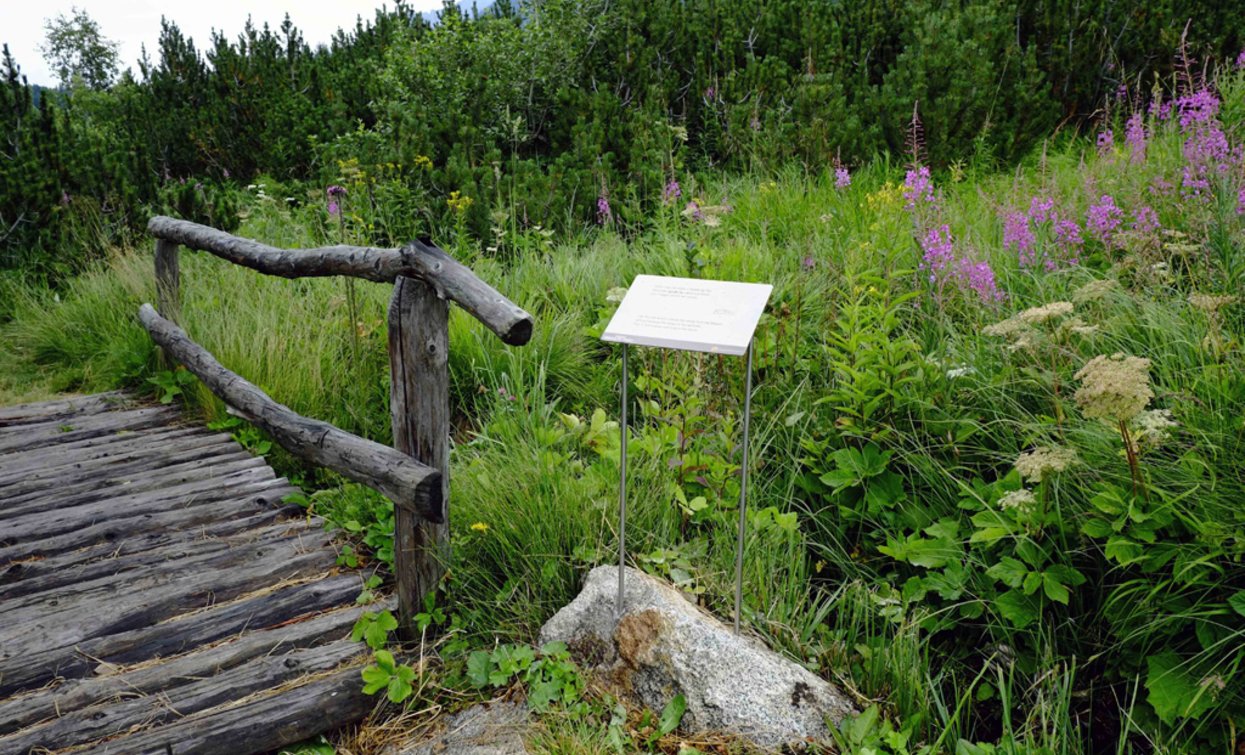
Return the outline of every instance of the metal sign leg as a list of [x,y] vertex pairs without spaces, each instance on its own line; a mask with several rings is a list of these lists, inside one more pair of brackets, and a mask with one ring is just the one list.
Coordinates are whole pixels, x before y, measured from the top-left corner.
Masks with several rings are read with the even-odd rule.
[[620,504],[618,587],[618,591],[615,609],[616,617],[621,618],[624,605],[625,536],[626,522],[626,489],[628,422],[627,416],[628,394],[628,346],[624,343],[622,348],[621,407],[620,436]]
[[738,533],[735,569],[736,573],[734,617],[734,630],[737,635],[740,630],[742,595],[742,574],[746,524],[746,504],[749,458],[750,403],[752,390],[752,375],[753,345],[751,341],[747,349],[744,406],[743,432]]

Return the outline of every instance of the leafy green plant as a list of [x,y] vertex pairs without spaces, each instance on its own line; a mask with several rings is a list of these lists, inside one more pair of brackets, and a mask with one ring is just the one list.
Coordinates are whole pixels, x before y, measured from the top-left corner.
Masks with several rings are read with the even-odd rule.
[[467,679],[475,689],[501,688],[520,681],[527,689],[528,705],[537,712],[545,711],[551,706],[570,706],[580,701],[584,691],[584,683],[564,643],[554,642],[542,646],[538,652],[527,646],[499,645],[491,651],[475,651],[467,659]]
[[194,375],[183,368],[170,371],[161,371],[148,378],[147,382],[155,386],[160,404],[170,404],[177,397],[183,394],[184,390],[195,383],[196,379]]
[[410,697],[414,691],[413,685],[416,678],[416,672],[412,667],[397,662],[392,653],[386,650],[378,649],[373,654],[373,664],[363,669],[361,673],[364,683],[363,693],[372,695],[383,689],[390,702],[400,704]]

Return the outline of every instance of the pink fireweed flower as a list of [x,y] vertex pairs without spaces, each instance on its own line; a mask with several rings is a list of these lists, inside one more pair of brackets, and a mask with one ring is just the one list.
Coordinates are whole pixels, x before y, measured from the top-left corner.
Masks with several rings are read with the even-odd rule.
[[1112,244],[1113,237],[1122,222],[1123,212],[1115,203],[1113,197],[1103,194],[1098,202],[1089,208],[1086,228],[1092,237],[1100,241],[1109,248]]
[[1159,230],[1161,226],[1156,212],[1149,205],[1144,205],[1135,212],[1132,225],[1132,230],[1137,233],[1148,236],[1153,235]]
[[929,229],[921,242],[921,246],[923,254],[920,269],[927,272],[929,282],[941,287],[946,281],[953,268],[955,257],[952,237],[948,225],[944,224],[939,227]]
[[1147,137],[1142,115],[1138,112],[1133,114],[1126,123],[1125,141],[1130,146],[1130,162],[1141,162],[1145,160],[1147,148]]
[[598,197],[597,204],[597,218],[599,224],[604,225],[611,221],[612,217],[612,211],[607,197],[603,194]]
[[1204,175],[1204,169],[1193,166],[1184,166],[1181,187],[1182,195],[1187,199],[1196,199],[1204,201],[1209,199],[1210,189],[1210,182]]
[[903,187],[903,195],[905,199],[905,208],[910,211],[916,210],[918,206],[931,205],[936,201],[929,168],[925,166],[920,166],[915,169],[907,171]]
[[1004,294],[998,288],[993,271],[988,262],[982,261],[978,262],[971,260],[966,257],[958,261],[958,277],[962,285],[977,294],[981,303],[987,303],[1003,300]]
[[1054,201],[1051,197],[1035,196],[1031,201],[1028,214],[1033,223],[1038,224],[1044,223],[1053,218]]
[[1191,126],[1209,122],[1217,115],[1220,105],[1220,99],[1207,89],[1203,88],[1193,93],[1183,96],[1177,99],[1174,104],[1181,127],[1186,129]]
[[1099,154],[1102,155],[1110,153],[1114,146],[1114,138],[1112,130],[1106,129],[1098,134],[1097,139],[1097,146]]
[[663,190],[663,204],[671,204],[682,196],[681,188],[676,179],[672,178],[668,183]]
[[1245,215],[1245,187],[1242,187],[1238,192],[1238,202],[1236,210],[1238,215]]
[[850,187],[852,179],[850,173],[845,167],[840,166],[835,168],[835,184],[836,188],[841,190]]
[[1036,240],[1028,216],[1019,212],[1009,212],[1004,219],[1003,242],[1004,248],[1016,254],[1021,267],[1028,267],[1036,263]]
[[1053,245],[1055,253],[1055,258],[1048,257],[1045,261],[1045,265],[1048,270],[1055,270],[1061,262],[1067,265],[1079,265],[1079,256],[1084,243],[1080,227],[1075,221],[1070,219],[1058,218],[1053,222]]

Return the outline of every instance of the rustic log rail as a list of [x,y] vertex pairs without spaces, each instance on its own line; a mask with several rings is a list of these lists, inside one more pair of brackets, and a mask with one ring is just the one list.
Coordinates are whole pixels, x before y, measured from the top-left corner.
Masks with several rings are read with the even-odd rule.
[[[424,595],[435,588],[442,575],[448,542],[449,445],[448,301],[455,301],[509,345],[523,345],[532,337],[532,317],[442,250],[424,241],[414,240],[398,250],[341,245],[301,250],[280,249],[191,222],[157,215],[149,221],[148,229],[156,238],[155,265],[159,313],[144,303],[139,318],[154,340],[234,410],[270,434],[287,451],[378,490],[395,502],[395,566],[401,629],[409,636]],[[388,315],[391,376],[391,412],[395,450],[355,436],[325,423],[299,416],[223,366],[175,324],[181,313],[178,245],[200,250],[265,274],[289,278],[343,275],[395,285]]]

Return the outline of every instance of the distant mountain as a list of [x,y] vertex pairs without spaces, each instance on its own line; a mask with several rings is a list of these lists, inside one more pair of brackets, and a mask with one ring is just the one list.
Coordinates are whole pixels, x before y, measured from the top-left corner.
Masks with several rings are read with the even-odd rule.
[[[494,4],[494,0],[487,0],[483,2],[472,2],[468,0],[459,0],[458,5],[469,18],[472,14],[474,5],[475,12],[480,16],[485,16]],[[424,20],[431,24],[437,23],[441,10],[437,10],[427,11],[420,14]]]

